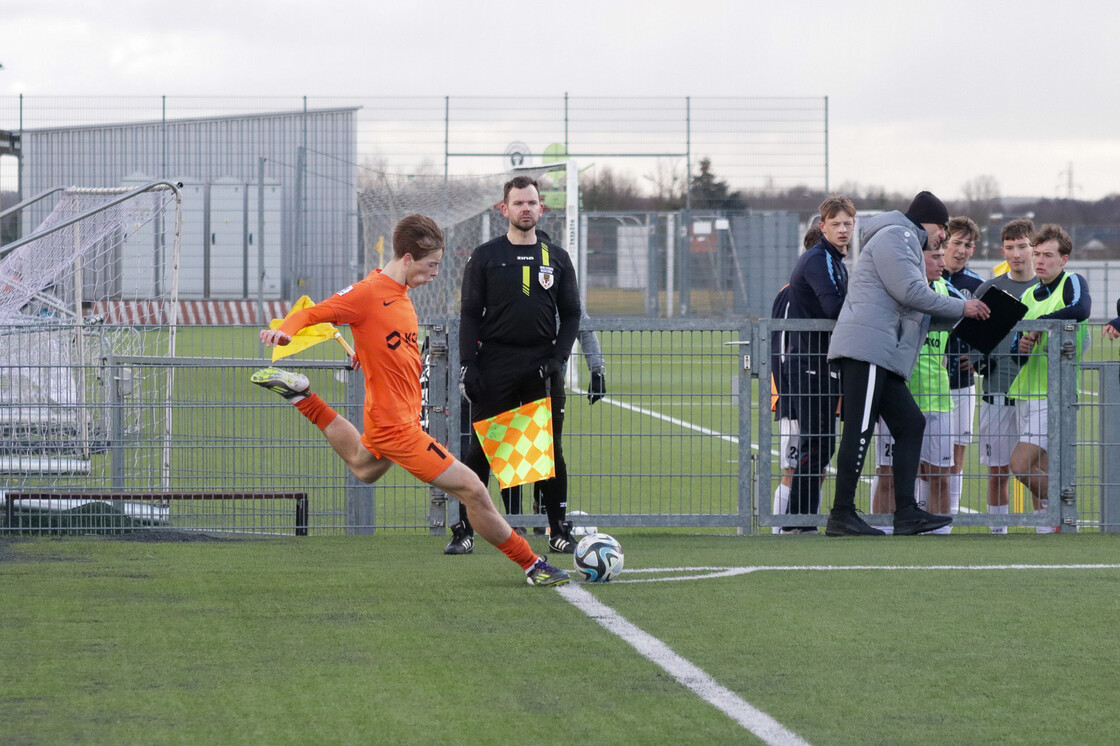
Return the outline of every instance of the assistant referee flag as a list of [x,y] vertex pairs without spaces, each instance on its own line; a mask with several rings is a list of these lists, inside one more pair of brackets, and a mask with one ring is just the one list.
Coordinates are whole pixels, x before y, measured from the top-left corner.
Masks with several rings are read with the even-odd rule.
[[551,398],[546,397],[477,422],[473,426],[494,474],[503,489],[523,484],[549,479],[555,476],[555,457],[552,422]]

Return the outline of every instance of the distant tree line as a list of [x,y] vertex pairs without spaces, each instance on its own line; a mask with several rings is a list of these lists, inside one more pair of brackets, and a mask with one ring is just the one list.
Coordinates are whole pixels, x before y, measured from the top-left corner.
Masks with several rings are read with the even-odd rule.
[[[961,186],[962,200],[945,200],[953,215],[967,215],[979,225],[983,236],[978,257],[994,257],[999,228],[1007,221],[1018,217],[1031,217],[1037,224],[1058,223],[1069,229],[1077,246],[1093,245],[1098,253],[1095,258],[1120,258],[1120,192],[1094,201],[1060,198],[1003,198],[996,178],[980,174]],[[616,173],[609,166],[592,170],[581,176],[581,196],[584,209],[590,211],[660,211],[685,209],[687,196],[684,176],[661,165],[659,173],[644,175],[645,186],[628,175]],[[701,158],[697,171],[688,181],[692,210],[711,211],[779,210],[795,212],[809,220],[826,195],[822,190],[804,186],[751,190],[732,190],[715,172],[710,159]],[[905,210],[913,194],[889,191],[882,187],[847,182],[832,191],[851,197],[860,211]]]

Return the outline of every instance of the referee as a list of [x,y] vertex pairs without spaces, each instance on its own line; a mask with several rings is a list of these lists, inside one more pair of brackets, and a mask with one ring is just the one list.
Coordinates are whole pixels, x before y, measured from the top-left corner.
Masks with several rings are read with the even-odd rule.
[[[574,550],[570,523],[566,521],[567,473],[562,447],[565,398],[563,371],[579,330],[581,308],[575,270],[567,251],[539,237],[536,228],[542,212],[538,183],[528,176],[518,176],[505,184],[501,213],[510,221],[507,233],[476,248],[465,267],[461,293],[460,344],[460,388],[471,404],[472,421],[477,422],[547,395],[552,397],[554,441],[556,469],[554,478],[537,483],[537,491],[547,514],[551,531],[550,551],[573,554]],[[459,522],[452,526],[453,538],[444,550],[445,554],[467,554],[473,549],[473,529],[462,509]],[[487,484],[491,469],[479,441],[472,437],[464,462]]]

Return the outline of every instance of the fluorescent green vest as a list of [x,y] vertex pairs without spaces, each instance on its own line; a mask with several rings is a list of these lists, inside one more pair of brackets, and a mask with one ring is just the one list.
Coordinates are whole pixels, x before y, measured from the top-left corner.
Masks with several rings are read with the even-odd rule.
[[[948,371],[945,362],[949,333],[945,331],[930,331],[921,349],[913,372],[908,383],[908,387],[920,409],[925,413],[950,412],[952,408]],[[949,295],[947,284],[943,279],[937,279],[932,285],[933,289],[943,295]]]
[[[1048,378],[1047,341],[1048,333],[1042,332],[1038,343],[1010,387],[1007,396],[1013,399],[1046,399]],[[1064,296],[1065,285],[1069,280],[1069,274],[1065,273],[1061,281],[1051,294],[1043,300],[1036,300],[1034,296],[1035,285],[1025,291],[1020,299],[1028,308],[1024,320],[1036,319],[1065,307]],[[1076,338],[1076,361],[1081,362],[1083,343],[1087,333],[1085,322],[1079,322]]]

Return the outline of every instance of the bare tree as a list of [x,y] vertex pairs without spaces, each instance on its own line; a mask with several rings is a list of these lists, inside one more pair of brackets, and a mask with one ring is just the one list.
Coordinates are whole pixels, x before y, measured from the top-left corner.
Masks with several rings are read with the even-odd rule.
[[979,175],[964,183],[961,188],[965,199],[964,212],[980,225],[987,225],[992,214],[1003,212],[999,183],[993,175]]
[[643,178],[652,184],[655,209],[679,209],[684,204],[684,178],[679,159],[667,160],[663,158],[657,158],[655,169],[653,173],[643,175]]

